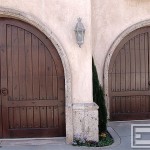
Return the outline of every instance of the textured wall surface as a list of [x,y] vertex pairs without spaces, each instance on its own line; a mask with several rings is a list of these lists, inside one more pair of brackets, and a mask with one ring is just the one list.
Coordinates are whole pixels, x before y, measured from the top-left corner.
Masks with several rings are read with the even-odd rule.
[[74,104],[73,107],[73,115],[74,121],[73,119],[74,129],[74,136],[77,138],[84,138],[82,139],[86,138],[86,140],[89,140],[98,141],[99,137],[98,134],[99,136],[98,125],[98,110],[97,112],[98,107],[97,105],[93,103],[94,104],[82,104],[84,105],[78,104]]

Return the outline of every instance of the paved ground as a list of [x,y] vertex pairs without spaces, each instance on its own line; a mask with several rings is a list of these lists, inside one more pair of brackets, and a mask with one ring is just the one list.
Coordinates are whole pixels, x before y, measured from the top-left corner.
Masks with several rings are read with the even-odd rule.
[[[79,147],[75,147],[70,145],[66,145],[65,143],[65,139],[64,138],[60,138],[56,140],[55,139],[51,140],[26,140],[22,141],[18,140],[8,141],[1,141],[0,140],[1,144],[0,150],[91,150],[95,149],[102,150],[132,150],[131,145],[131,124],[149,124],[150,126],[150,120],[146,121],[138,121],[120,122],[109,122],[108,124],[108,128],[110,132],[111,132],[115,139],[115,143],[112,146],[103,148],[95,148]],[[148,140],[148,137],[150,141],[150,134],[148,134],[147,137]],[[139,150],[143,150],[145,149],[140,148]]]
[[[111,146],[113,147],[109,148],[107,149],[109,150],[133,150],[133,147],[132,149],[131,146],[131,124],[146,124],[150,126],[150,120],[147,120],[143,121],[136,121],[120,122],[109,122],[108,125],[109,126],[117,133],[120,139],[120,142],[117,141],[117,143]],[[145,136],[147,136],[146,138],[147,140],[149,139],[150,141],[150,133]],[[141,149],[137,149],[140,150],[144,150],[143,148],[139,148]],[[144,135],[143,136],[144,138]],[[135,150],[135,147],[134,149]]]

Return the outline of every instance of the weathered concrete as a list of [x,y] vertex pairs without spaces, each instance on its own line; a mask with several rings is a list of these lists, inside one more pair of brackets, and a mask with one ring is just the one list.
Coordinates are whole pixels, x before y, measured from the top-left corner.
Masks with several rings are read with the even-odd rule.
[[99,140],[98,133],[99,133],[98,130],[98,106],[94,103],[88,104],[90,103],[85,103],[87,104],[74,104],[73,107],[73,114],[74,122],[73,120],[74,128],[74,137],[78,138],[82,138],[82,139],[86,138],[88,140],[98,141]]

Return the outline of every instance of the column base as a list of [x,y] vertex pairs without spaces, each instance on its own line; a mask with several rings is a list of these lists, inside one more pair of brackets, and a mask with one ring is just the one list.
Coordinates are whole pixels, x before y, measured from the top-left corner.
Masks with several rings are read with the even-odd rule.
[[73,131],[74,137],[78,138],[85,139],[88,141],[98,141],[99,139],[98,122],[98,108],[97,104],[93,103],[76,103],[78,104],[73,104]]

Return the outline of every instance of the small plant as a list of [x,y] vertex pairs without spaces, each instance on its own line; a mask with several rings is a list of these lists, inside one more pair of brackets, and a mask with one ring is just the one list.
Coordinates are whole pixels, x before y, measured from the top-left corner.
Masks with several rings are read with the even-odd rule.
[[100,135],[101,138],[106,138],[107,135],[105,135],[107,134],[102,132]]
[[101,133],[99,138],[99,142],[88,140],[86,138],[82,138],[78,136],[75,136],[74,139],[73,144],[71,145],[76,146],[80,146],[95,147],[102,147],[110,145],[114,142],[112,137],[111,136],[108,132],[104,132],[102,133]]
[[86,140],[86,138],[79,137],[81,136],[77,134],[77,135],[74,136],[73,145],[74,146],[85,146]]
[[111,145],[114,141],[110,134],[106,131],[107,132],[103,132],[100,134],[99,141],[99,146],[101,147]]
[[80,139],[74,138],[73,145],[74,146],[85,146],[86,141]]

